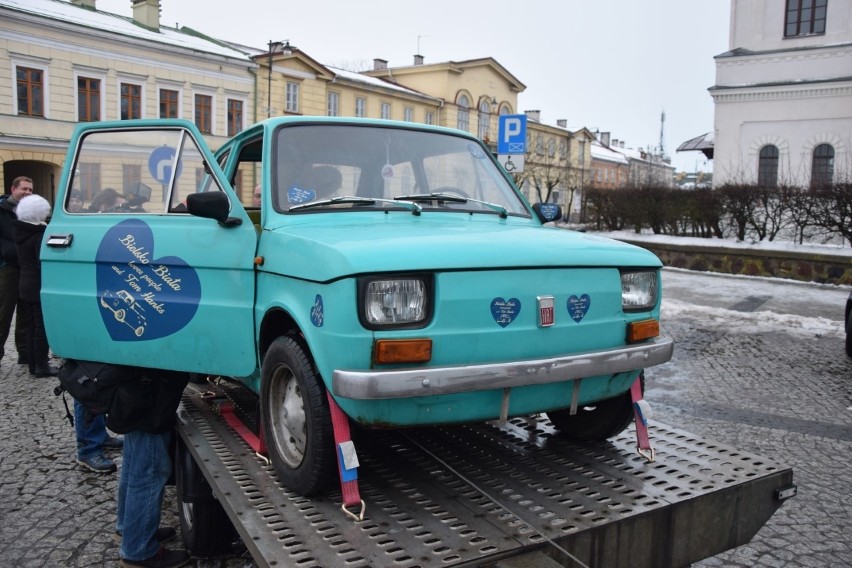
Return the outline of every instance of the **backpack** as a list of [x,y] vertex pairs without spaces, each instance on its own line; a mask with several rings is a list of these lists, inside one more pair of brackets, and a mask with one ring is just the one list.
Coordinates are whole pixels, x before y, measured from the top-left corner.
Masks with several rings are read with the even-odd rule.
[[[53,390],[57,396],[67,392],[85,407],[86,415],[106,415],[106,425],[112,431],[121,434],[134,430],[140,430],[151,433],[159,433],[167,431],[173,426],[175,413],[183,391],[188,381],[188,374],[184,373],[86,361],[67,359],[59,372],[59,386]],[[67,417],[73,426],[73,417],[63,396]]]

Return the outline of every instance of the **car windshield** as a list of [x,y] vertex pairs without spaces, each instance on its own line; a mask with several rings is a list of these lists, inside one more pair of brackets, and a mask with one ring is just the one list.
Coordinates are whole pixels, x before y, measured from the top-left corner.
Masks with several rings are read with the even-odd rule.
[[417,212],[435,210],[455,212],[530,216],[523,202],[484,147],[470,139],[450,133],[382,126],[314,124],[282,127],[278,131],[275,153],[273,204],[277,211],[299,213],[377,209],[394,209]]

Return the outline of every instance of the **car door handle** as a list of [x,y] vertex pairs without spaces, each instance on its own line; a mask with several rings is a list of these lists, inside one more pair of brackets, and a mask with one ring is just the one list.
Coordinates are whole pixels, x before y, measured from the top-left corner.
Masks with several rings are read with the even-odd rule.
[[52,247],[58,248],[62,248],[69,247],[73,240],[73,234],[67,234],[63,235],[50,235],[47,240],[47,246]]

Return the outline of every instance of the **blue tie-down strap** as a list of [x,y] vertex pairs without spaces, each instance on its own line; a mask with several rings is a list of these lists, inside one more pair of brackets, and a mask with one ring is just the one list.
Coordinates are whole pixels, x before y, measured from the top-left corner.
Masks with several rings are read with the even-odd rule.
[[337,449],[337,454],[340,472],[341,482],[348,482],[357,480],[358,476],[357,471],[359,464],[357,454],[353,442],[350,440],[338,444]]

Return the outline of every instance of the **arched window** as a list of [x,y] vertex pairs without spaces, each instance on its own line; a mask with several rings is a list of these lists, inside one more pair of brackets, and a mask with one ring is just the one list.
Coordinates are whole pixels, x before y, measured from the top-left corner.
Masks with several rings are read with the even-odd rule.
[[758,176],[758,185],[762,187],[776,187],[778,180],[778,168],[779,152],[777,147],[773,145],[766,145],[760,149],[759,155]]
[[816,146],[813,153],[811,182],[813,187],[824,187],[833,184],[834,162],[835,152],[833,147],[828,144],[821,144]]
[[457,103],[458,108],[457,121],[457,128],[465,131],[469,131],[469,114],[470,104],[468,98],[464,95],[459,95]]
[[483,140],[489,139],[490,119],[491,110],[490,103],[484,99],[479,103],[478,126],[478,137]]

